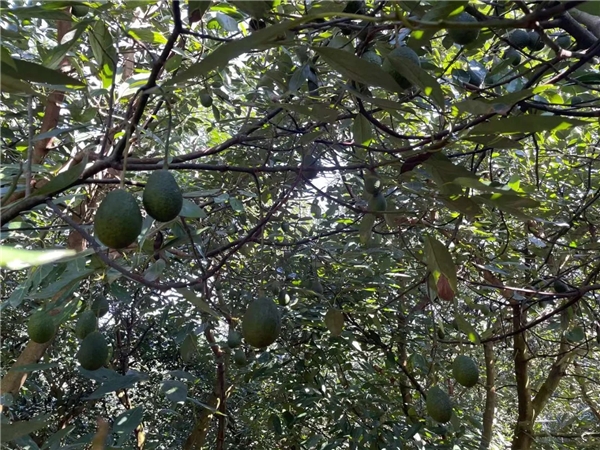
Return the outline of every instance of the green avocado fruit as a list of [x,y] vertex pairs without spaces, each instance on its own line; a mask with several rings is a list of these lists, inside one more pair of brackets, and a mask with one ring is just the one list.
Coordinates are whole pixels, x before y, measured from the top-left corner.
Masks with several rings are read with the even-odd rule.
[[564,49],[570,48],[571,44],[571,39],[569,35],[568,34],[564,34],[559,36],[558,36],[555,41],[558,46]]
[[247,343],[252,346],[258,348],[266,347],[274,342],[279,336],[281,329],[281,321],[278,309],[273,301],[265,297],[259,297],[248,306],[242,320],[242,333]]
[[176,218],[181,211],[183,204],[183,196],[180,188],[172,174],[166,170],[157,170],[150,175],[143,193],[143,204],[148,214],[156,220],[162,222],[168,222]]
[[510,48],[505,51],[504,55],[504,59],[508,61],[512,66],[516,66],[520,64],[521,60],[521,55],[519,51],[514,48]]
[[31,316],[28,322],[28,335],[31,340],[39,344],[44,344],[50,341],[54,337],[56,330],[54,323],[53,318],[43,311],[38,311]]
[[245,366],[247,363],[247,359],[245,353],[243,349],[236,349],[234,353],[233,354],[233,359],[235,364],[239,366]]
[[240,333],[234,330],[230,330],[228,334],[227,340],[227,344],[229,348],[236,348],[240,346],[242,342],[242,337]]
[[83,340],[88,335],[96,330],[97,326],[97,318],[93,310],[85,310],[79,317],[76,323],[75,329],[75,333],[78,338]]
[[[479,29],[466,29],[454,28],[448,30],[448,34],[451,40],[455,43],[462,45],[467,45],[473,42],[478,38],[479,34]],[[455,17],[450,19],[461,23],[473,23],[478,22],[476,18],[465,12],[463,12]]]
[[383,61],[380,55],[379,55],[374,51],[366,51],[361,57],[362,59],[371,63],[381,66]]
[[537,32],[533,31],[532,31],[528,33],[529,38],[529,42],[528,47],[531,51],[538,51],[543,49],[545,45],[541,37]]
[[109,309],[109,304],[108,300],[104,297],[97,297],[93,302],[91,306],[91,310],[96,316],[97,317],[102,317],[108,313]]
[[77,356],[78,361],[83,368],[90,371],[94,371],[102,367],[106,363],[109,353],[109,349],[105,337],[98,331],[94,331],[86,336],[81,343]]
[[211,107],[213,103],[213,99],[209,92],[205,89],[200,92],[200,102],[203,107]]
[[472,387],[477,384],[479,377],[479,370],[475,361],[469,357],[464,355],[459,355],[453,360],[452,369],[453,376],[458,383],[466,387]]
[[76,17],[80,18],[86,16],[90,10],[89,6],[78,4],[71,6],[71,12],[74,17]]
[[110,191],[100,205],[94,218],[94,228],[96,236],[103,244],[110,248],[117,249],[125,248],[134,243],[141,232],[143,219],[138,205],[133,195],[128,192],[121,189]]
[[519,49],[524,49],[529,45],[530,41],[529,35],[527,31],[521,29],[517,29],[513,31],[508,35],[508,42],[513,46]]
[[408,47],[397,47],[389,53],[383,61],[382,68],[392,76],[401,88],[406,89],[412,86],[412,83],[395,69],[390,59],[392,57],[406,60],[420,67],[421,65],[419,58],[415,51]]
[[426,407],[428,414],[436,421],[440,423],[445,423],[450,420],[452,413],[452,403],[450,398],[446,392],[437,386],[433,386],[427,391]]

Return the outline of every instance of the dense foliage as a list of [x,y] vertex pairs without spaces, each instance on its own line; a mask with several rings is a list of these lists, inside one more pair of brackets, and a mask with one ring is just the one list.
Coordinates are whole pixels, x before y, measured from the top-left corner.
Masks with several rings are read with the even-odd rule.
[[600,266],[598,228],[600,221],[600,95],[600,3],[577,1],[187,1],[42,2],[2,1],[1,251],[2,283],[2,442],[10,448],[335,449],[579,449],[600,447]]

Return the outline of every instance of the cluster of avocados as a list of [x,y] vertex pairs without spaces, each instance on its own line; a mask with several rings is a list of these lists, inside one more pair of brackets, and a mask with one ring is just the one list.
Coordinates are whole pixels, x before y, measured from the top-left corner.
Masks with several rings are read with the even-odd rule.
[[[106,246],[113,249],[119,249],[127,247],[135,241],[141,232],[143,220],[141,212],[135,197],[130,193],[122,189],[116,189],[107,194],[97,210],[94,220],[94,228],[97,238]],[[168,170],[162,169],[153,172],[148,179],[143,195],[143,204],[146,211],[151,217],[160,222],[168,222],[176,218],[179,214],[183,205],[183,195],[173,175]]]
[[98,331],[97,322],[98,318],[107,314],[109,307],[107,299],[103,297],[98,297],[93,302],[90,309],[84,311],[80,314],[75,327],[75,333],[77,338],[81,340],[80,347],[76,355],[78,361],[82,368],[91,371],[97,370],[106,364],[109,354],[109,348],[106,339],[102,333]]
[[[106,364],[109,354],[109,348],[106,339],[97,329],[97,319],[108,312],[108,301],[103,297],[99,297],[92,304],[91,308],[82,312],[79,316],[75,326],[75,336],[82,341],[76,356],[80,364],[84,369],[92,371],[99,369]],[[46,311],[41,310],[36,312],[30,317],[27,328],[29,338],[34,342],[41,344],[45,344],[49,342],[54,338],[57,329],[56,324],[52,316]]]
[[[435,384],[427,391],[426,406],[427,412],[431,418],[438,422],[443,423],[447,422],[451,419],[452,411],[452,402],[447,392]],[[458,383],[465,387],[470,388],[476,385],[479,379],[479,370],[476,362],[471,358],[465,355],[459,355],[453,360],[452,369],[453,376]]]

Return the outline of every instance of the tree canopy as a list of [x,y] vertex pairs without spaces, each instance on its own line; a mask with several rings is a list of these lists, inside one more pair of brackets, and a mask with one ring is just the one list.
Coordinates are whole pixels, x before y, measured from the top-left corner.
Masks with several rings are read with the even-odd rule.
[[2,269],[1,440],[7,448],[50,449],[264,449],[592,449],[600,447],[600,241],[598,237],[600,218],[600,3],[591,1],[171,1],[2,1],[1,74],[0,265]]

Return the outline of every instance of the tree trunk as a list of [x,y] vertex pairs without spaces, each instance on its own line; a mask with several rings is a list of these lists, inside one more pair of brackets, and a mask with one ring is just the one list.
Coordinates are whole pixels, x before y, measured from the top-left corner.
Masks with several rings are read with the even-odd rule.
[[480,444],[480,450],[488,450],[492,441],[494,420],[496,404],[496,394],[495,385],[496,371],[493,344],[492,342],[486,342],[484,345],[484,352],[486,371],[486,383],[485,387],[486,391],[486,399],[485,408],[483,416],[483,427],[482,436]]
[[[526,336],[526,331],[515,335],[513,344],[514,352],[514,363],[517,388],[518,416],[511,447],[512,450],[528,450],[532,444],[533,410],[531,399],[531,391],[529,386],[528,369],[528,362]],[[513,304],[513,330],[521,329],[525,324],[526,320],[526,315],[522,310],[521,303]]]

